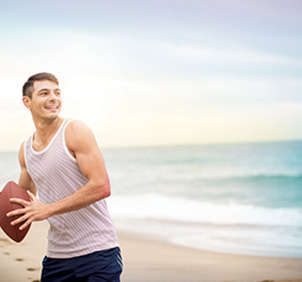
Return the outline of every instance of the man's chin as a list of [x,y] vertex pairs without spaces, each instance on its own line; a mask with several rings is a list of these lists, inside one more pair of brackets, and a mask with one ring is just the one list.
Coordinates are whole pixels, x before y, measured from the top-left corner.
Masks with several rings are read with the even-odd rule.
[[59,114],[57,113],[53,113],[55,114],[50,114],[46,116],[45,116],[42,118],[46,121],[50,121],[48,122],[53,121],[59,118]]

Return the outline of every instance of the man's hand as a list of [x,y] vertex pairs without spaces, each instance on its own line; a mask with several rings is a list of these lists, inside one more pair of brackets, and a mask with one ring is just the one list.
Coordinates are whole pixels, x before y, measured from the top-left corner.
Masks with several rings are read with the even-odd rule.
[[49,209],[49,205],[45,204],[40,201],[28,190],[27,189],[27,193],[29,194],[31,200],[30,201],[26,201],[22,199],[16,198],[12,198],[11,197],[10,202],[19,204],[23,206],[24,208],[17,209],[8,213],[7,214],[8,217],[15,216],[15,215],[20,216],[19,218],[11,222],[11,226],[22,222],[26,222],[18,229],[22,230],[24,229],[34,221],[41,221],[48,218],[50,215]]

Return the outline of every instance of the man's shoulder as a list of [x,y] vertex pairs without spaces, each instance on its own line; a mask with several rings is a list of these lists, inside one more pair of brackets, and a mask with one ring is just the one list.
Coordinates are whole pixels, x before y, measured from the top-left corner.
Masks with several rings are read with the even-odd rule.
[[18,154],[21,155],[19,154],[23,155],[25,150],[25,148],[28,143],[28,141],[30,138],[26,140],[24,140],[22,141],[19,147]]
[[86,131],[91,131],[91,130],[88,125],[84,122],[80,120],[76,120],[72,119],[71,121],[70,119],[66,128],[66,132],[67,132],[72,135],[75,134],[80,134]]
[[68,147],[72,149],[75,145],[77,147],[83,143],[88,139],[89,139],[94,135],[92,131],[87,125],[86,123],[80,120],[70,120],[66,128],[65,137],[66,142],[68,146]]

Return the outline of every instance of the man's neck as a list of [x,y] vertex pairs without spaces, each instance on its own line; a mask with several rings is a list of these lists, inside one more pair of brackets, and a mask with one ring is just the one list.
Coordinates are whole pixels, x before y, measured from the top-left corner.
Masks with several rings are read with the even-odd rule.
[[54,135],[59,128],[63,121],[63,118],[59,117],[56,118],[52,120],[46,120],[38,119],[40,120],[33,119],[36,129],[36,131],[34,135],[34,138],[39,142],[37,143],[42,143],[41,145],[45,143],[48,143],[49,139]]

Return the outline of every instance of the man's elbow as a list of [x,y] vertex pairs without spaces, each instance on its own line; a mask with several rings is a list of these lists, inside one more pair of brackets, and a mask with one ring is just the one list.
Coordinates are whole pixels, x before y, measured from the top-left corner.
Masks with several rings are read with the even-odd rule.
[[106,190],[105,193],[105,197],[109,197],[111,194],[110,184],[109,186]]
[[98,200],[99,200],[109,197],[111,194],[111,189],[110,184],[107,180],[106,182],[101,184],[99,182],[98,187]]
[[111,194],[111,188],[110,183],[109,181],[105,181],[105,182],[101,188],[106,196],[107,197],[109,197]]

